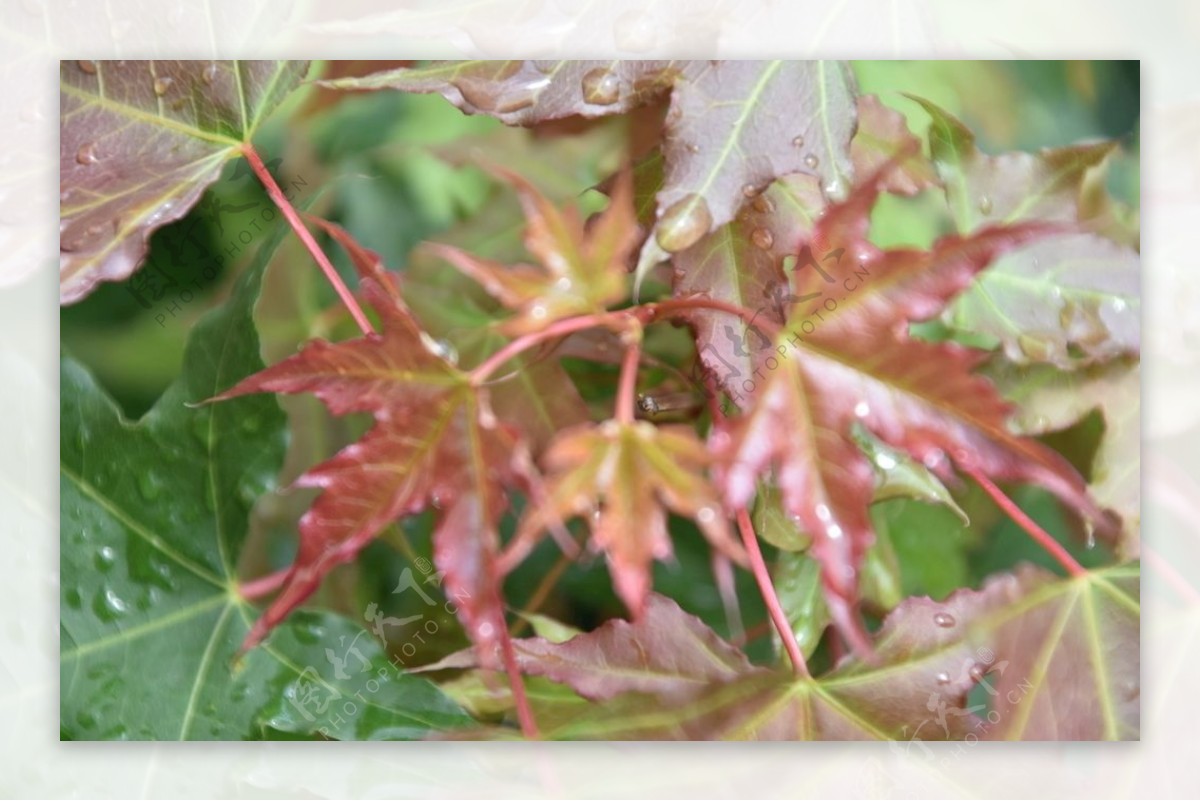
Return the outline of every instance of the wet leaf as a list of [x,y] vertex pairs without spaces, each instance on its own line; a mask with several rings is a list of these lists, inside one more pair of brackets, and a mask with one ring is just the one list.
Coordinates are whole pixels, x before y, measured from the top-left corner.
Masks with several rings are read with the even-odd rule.
[[731,679],[711,680],[697,687],[688,667],[709,663],[709,646],[694,645],[699,639],[680,644],[645,638],[631,643],[642,661],[667,659],[654,651],[667,648],[680,678],[669,685],[639,691],[636,682],[630,682],[626,693],[576,713],[546,735],[564,739],[890,740],[912,738],[916,724],[940,713],[940,725],[924,726],[917,735],[923,739],[962,739],[978,722],[965,697],[978,678],[967,668],[979,659],[964,623],[983,616],[1001,601],[996,594],[965,591],[940,604],[921,598],[906,599],[888,618],[875,639],[876,665],[867,665],[851,660],[819,679],[800,678],[754,667]]
[[63,60],[60,69],[60,301],[73,304],[91,292],[99,282],[124,280],[135,272],[146,255],[149,239],[154,230],[183,217],[218,176],[226,161],[239,155],[242,144],[249,142],[260,123],[299,82],[309,67],[304,61],[73,61]]
[[389,88],[418,92],[438,92],[468,113],[487,113],[509,124],[527,125],[574,115],[593,117],[624,112],[670,92],[670,103],[663,143],[664,183],[657,195],[658,220],[639,261],[638,282],[649,268],[669,254],[685,250],[709,232],[732,220],[744,202],[782,175],[799,172],[816,176],[828,195],[839,196],[848,188],[853,168],[849,151],[856,120],[855,89],[850,69],[837,62],[773,61],[630,61],[510,62],[446,62],[409,70],[397,70],[329,84],[341,88]]
[[[540,637],[514,640],[518,663],[523,673],[546,678],[568,686],[581,696],[593,701],[605,701],[627,692],[651,693],[668,701],[683,698],[708,683],[733,679],[753,667],[739,649],[725,642],[697,618],[685,613],[671,600],[654,592],[647,596],[644,615],[634,621],[610,620],[591,632],[576,635],[559,643]],[[452,669],[475,668],[478,663],[473,651],[464,651],[424,668],[425,672]]]
[[340,739],[418,739],[434,731],[469,724],[469,718],[429,682],[399,673],[372,636],[350,621],[328,612],[300,613],[283,625],[259,649],[235,660],[257,612],[239,593],[235,564],[246,537],[252,503],[273,487],[284,456],[285,417],[272,397],[197,408],[187,406],[262,366],[252,316],[264,264],[283,230],[262,247],[259,263],[240,281],[229,304],[201,320],[189,339],[182,376],[140,422],[125,421],[115,403],[78,364],[64,359],[61,376],[62,418],[61,471],[62,549],[61,580],[61,731],[71,739],[245,739],[263,736],[268,729]]
[[1137,740],[1140,736],[1140,583],[1137,565],[1125,565],[1066,580],[1052,580],[1047,574],[1027,568],[1018,572],[1021,600],[993,617],[987,623],[998,659],[1007,663],[1005,671],[995,673],[986,740]]
[[1019,405],[1014,421],[1021,433],[1038,435],[1070,427],[1096,408],[1103,414],[1105,428],[1091,468],[1091,494],[1104,506],[1117,512],[1124,522],[1119,546],[1122,558],[1135,559],[1139,553],[1141,497],[1140,364],[1121,360],[1072,371],[1063,371],[1048,365],[1013,368],[998,362],[988,367],[1003,395]]
[[[874,497],[875,473],[852,436],[856,425],[948,479],[952,464],[968,464],[998,478],[1043,484],[1092,519],[1102,518],[1079,477],[1061,456],[1039,443],[1013,435],[1007,427],[1011,410],[988,381],[972,373],[982,355],[951,343],[933,343],[912,339],[907,332],[908,323],[931,318],[1001,254],[1046,235],[1054,229],[1036,224],[985,228],[968,236],[945,236],[928,251],[877,249],[866,240],[868,217],[887,167],[857,188],[845,203],[832,206],[813,228],[812,244],[797,263],[790,288],[799,301],[823,298],[819,305],[794,302],[785,332],[775,340],[776,368],[765,373],[753,406],[727,430],[718,430],[711,440],[722,467],[719,477],[728,507],[736,508],[751,501],[759,478],[770,471],[783,494],[784,507],[814,538],[812,553],[822,563],[826,599],[837,627],[863,653],[869,645],[854,612],[863,558],[874,539],[867,509]],[[852,272],[839,264],[843,257],[858,263]]]
[[506,334],[521,334],[542,329],[551,323],[567,317],[604,312],[611,305],[625,297],[628,271],[627,262],[637,237],[631,199],[632,183],[628,177],[617,182],[610,206],[585,230],[583,220],[575,209],[561,211],[530,184],[515,174],[504,173],[506,179],[515,186],[526,216],[525,246],[539,261],[539,266],[500,264],[446,245],[427,245],[427,249],[472,278],[501,303],[519,313],[501,327]]
[[[849,658],[818,679],[800,678],[753,667],[727,679],[723,668],[714,668],[713,654],[723,650],[706,631],[685,639],[652,637],[658,630],[638,633],[591,656],[639,665],[670,663],[671,671],[647,683],[637,669],[624,681],[620,670],[606,676],[602,703],[585,708],[575,707],[545,734],[557,739],[904,740],[901,750],[925,749],[924,741],[951,739],[1128,739],[1138,737],[1138,616],[1136,567],[1117,567],[1064,581],[1032,568],[990,579],[980,591],[960,590],[941,603],[924,598],[907,598],[888,616],[874,639],[874,663]],[[580,636],[563,645],[544,645],[550,655],[537,657],[551,670],[557,667],[556,656],[569,648],[578,660],[610,633],[600,631]],[[663,621],[673,614],[677,623],[661,630],[696,627],[670,600],[656,598]],[[567,683],[590,678],[586,665],[572,663],[562,671]],[[717,677],[697,682],[717,670]]]
[[281,592],[247,636],[246,647],[252,647],[313,592],[330,569],[352,559],[394,519],[431,508],[440,510],[434,534],[434,560],[444,573],[449,595],[466,599],[456,606],[470,636],[489,650],[505,626],[493,562],[498,543],[495,521],[508,505],[504,487],[516,484],[520,447],[509,430],[500,427],[486,399],[422,332],[396,294],[381,288],[369,271],[361,277],[365,293],[382,320],[382,332],[335,344],[315,339],[299,353],[243,380],[213,399],[225,400],[257,392],[314,393],[336,416],[360,411],[373,414],[376,424],[357,441],[303,475],[296,484],[324,490],[300,522],[300,547]]
[[730,531],[715,490],[701,472],[710,460],[703,446],[690,429],[670,426],[657,427],[646,422],[620,423],[610,420],[598,426],[588,425],[562,432],[551,444],[543,460],[548,473],[547,497],[541,505],[528,509],[518,531],[518,543],[509,558],[517,559],[530,548],[541,531],[571,517],[583,517],[591,526],[593,547],[607,556],[617,593],[637,618],[643,614],[651,582],[651,561],[668,558],[673,553],[667,527],[667,510],[693,519],[713,546],[741,563],[745,557]]
[[933,119],[929,134],[932,153],[945,186],[947,199],[959,231],[965,233],[983,226],[1027,220],[1059,221],[1073,225],[1079,232],[1030,244],[1002,257],[946,312],[945,321],[959,331],[986,335],[1003,344],[1006,355],[1016,363],[1047,362],[1066,368],[1140,351],[1140,255],[1131,247],[1096,234],[1106,226],[1105,205],[1098,197],[1098,179],[1116,143],[1105,142],[1044,150],[1036,154],[1014,152],[992,157],[978,150],[972,133],[956,118],[929,102],[917,99]]

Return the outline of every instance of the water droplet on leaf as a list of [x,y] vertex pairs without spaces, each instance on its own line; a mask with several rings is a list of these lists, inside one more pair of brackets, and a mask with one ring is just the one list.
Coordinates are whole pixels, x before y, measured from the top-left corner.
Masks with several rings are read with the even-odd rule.
[[982,215],[989,215],[993,209],[993,202],[991,198],[985,195],[980,198],[979,205],[979,210]]
[[760,249],[767,250],[771,248],[774,243],[773,235],[767,228],[756,228],[751,235],[751,240],[754,245]]
[[947,685],[950,683],[951,679],[948,673],[944,672],[939,672],[935,678],[939,685]]
[[155,79],[153,87],[155,94],[160,97],[166,94],[170,89],[174,82],[173,78],[169,77],[161,77]]
[[810,154],[806,155],[803,160],[806,167],[810,169],[815,169],[819,163],[818,157],[814,154]]
[[96,143],[86,143],[79,148],[76,154],[76,162],[82,165],[88,165],[95,164],[99,159],[96,152]]
[[861,401],[856,404],[854,410],[855,416],[859,418],[866,418],[870,413],[870,409],[869,404],[865,401]]
[[802,135],[798,135],[793,138],[791,143],[793,147],[799,148],[804,146],[805,140]]
[[706,201],[697,195],[692,194],[686,196],[669,207],[664,213],[658,223],[656,235],[657,243],[665,250],[672,253],[681,251],[692,245],[709,232],[712,224],[712,217]]
[[605,68],[596,68],[585,74],[582,80],[582,92],[584,100],[590,104],[606,106],[616,103],[620,97],[620,80],[617,75]]
[[949,628],[954,626],[956,622],[955,618],[951,614],[944,612],[939,612],[934,615],[933,620],[936,625],[943,628]]
[[96,74],[97,70],[94,60],[80,60],[76,62],[81,71],[89,75]]
[[144,500],[151,501],[157,498],[161,492],[162,484],[161,480],[156,473],[151,471],[141,472],[138,478],[138,489]]
[[114,564],[116,559],[116,552],[111,546],[103,546],[97,552],[95,560],[96,569],[102,572],[108,572]]
[[218,69],[216,64],[210,64],[202,71],[202,81],[206,84],[211,86],[215,81]]
[[762,214],[770,214],[774,212],[775,208],[773,201],[763,193],[754,199],[752,206],[753,210]]

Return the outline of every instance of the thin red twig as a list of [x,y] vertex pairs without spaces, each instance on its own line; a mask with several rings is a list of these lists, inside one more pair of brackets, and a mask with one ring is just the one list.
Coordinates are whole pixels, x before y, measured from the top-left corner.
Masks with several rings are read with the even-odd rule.
[[481,384],[504,363],[525,351],[547,340],[595,327],[610,326],[628,319],[628,315],[622,312],[617,312],[569,318],[553,323],[542,330],[518,337],[493,354],[471,371],[471,381],[477,386]]
[[972,477],[1010,518],[1029,534],[1032,538],[1056,559],[1071,576],[1077,577],[1086,576],[1088,571],[1073,558],[1061,544],[1042,528],[978,469],[971,466],[959,466],[962,470]]
[[240,584],[238,591],[242,598],[249,600],[255,600],[271,594],[282,586],[290,572],[291,568],[285,568],[268,575]]
[[761,552],[749,513],[743,508],[737,514],[737,523],[750,560],[752,571],[770,616],[779,634],[785,650],[788,654],[796,674],[805,677],[810,675],[803,655],[796,640],[795,635],[780,602]]
[[[500,636],[502,657],[523,736],[527,739],[540,739],[540,733],[526,694],[518,664],[511,636],[502,615]],[[503,608],[501,600],[497,597],[498,608]]]
[[622,424],[629,424],[633,422],[635,417],[636,391],[637,376],[641,353],[641,331],[636,331],[632,341],[628,344],[622,361],[615,407],[615,419]]
[[352,294],[304,224],[294,208],[274,179],[251,144],[246,142],[242,147],[242,151],[251,167],[262,183],[271,199],[280,210],[290,225],[324,273],[338,295],[364,334],[374,333],[373,327]]

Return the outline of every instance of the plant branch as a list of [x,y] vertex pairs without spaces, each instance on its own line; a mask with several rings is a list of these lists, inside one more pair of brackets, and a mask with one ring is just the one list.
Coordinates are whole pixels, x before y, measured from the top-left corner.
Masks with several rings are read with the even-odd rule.
[[[501,626],[500,639],[502,658],[523,736],[527,739],[540,739],[540,733],[531,709],[517,661],[512,639],[502,613],[499,621]],[[497,608],[503,609],[502,599],[496,597]]]
[[274,179],[251,144],[247,142],[242,147],[243,154],[263,185],[271,199],[280,210],[296,234],[322,270],[338,295],[364,334],[374,333],[373,327],[354,297],[300,218],[297,212]]
[[290,573],[292,568],[285,568],[267,575],[238,585],[238,593],[244,600],[255,600],[271,594],[281,587]]
[[625,312],[614,312],[569,318],[555,322],[540,331],[524,335],[513,340],[485,360],[471,371],[471,383],[476,386],[480,385],[505,362],[547,340],[563,336],[590,328],[613,325],[628,318]]
[[806,677],[810,675],[803,655],[796,640],[795,635],[780,602],[761,552],[749,513],[744,508],[737,513],[737,521],[744,545],[748,554],[753,574],[758,585],[770,616],[792,663],[794,671],[799,676]]
[[636,390],[637,377],[641,354],[641,328],[635,325],[635,330],[630,332],[630,340],[628,344],[622,361],[615,407],[615,418],[620,424],[631,424],[635,418]]
[[1054,557],[1071,576],[1078,577],[1087,575],[1087,570],[1074,559],[1064,547],[1030,517],[1013,501],[1000,490],[991,480],[975,467],[968,465],[959,465],[961,469],[973,478],[1009,517],[1028,533],[1030,537]]

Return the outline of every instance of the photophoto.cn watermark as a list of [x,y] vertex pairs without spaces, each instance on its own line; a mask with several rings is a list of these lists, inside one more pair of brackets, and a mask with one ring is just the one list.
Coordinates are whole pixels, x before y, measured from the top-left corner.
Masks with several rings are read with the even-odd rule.
[[[814,302],[807,314],[797,322],[793,319],[795,332],[779,345],[754,322],[737,324],[726,322],[721,325],[721,333],[737,358],[748,358],[756,365],[752,373],[747,374],[735,364],[729,361],[712,342],[705,343],[699,352],[695,367],[688,378],[707,398],[713,393],[703,374],[704,367],[712,373],[727,395],[720,408],[722,413],[730,413],[732,404],[739,404],[755,392],[762,381],[781,364],[800,343],[803,336],[813,334],[825,319],[825,315],[833,313],[848,296],[862,287],[870,276],[869,268],[860,261],[849,274],[839,278],[831,273],[841,268],[846,249],[838,248],[819,258],[806,246],[793,265],[784,271],[797,272],[804,269],[812,268],[827,286],[819,291],[795,296],[787,280],[774,280],[765,288],[768,302],[755,309],[753,319],[766,315],[784,319],[794,304]],[[654,412],[652,396],[648,396],[642,407],[644,411]]]
[[[430,613],[438,608],[451,617],[456,616],[459,605],[472,597],[465,591],[456,591],[454,596],[440,603],[424,588],[431,586],[441,589],[444,577],[427,559],[420,557],[413,562],[421,578],[409,566],[403,569],[392,595],[414,592],[427,608],[420,614],[403,617],[386,616],[377,603],[371,602],[364,611],[363,618],[368,627],[354,635],[347,644],[347,635],[342,636],[336,648],[325,647],[325,665],[321,668],[311,665],[307,666],[285,694],[289,702],[307,722],[323,724],[316,729],[323,737],[336,738],[337,733],[381,688],[408,669],[427,642],[426,638],[438,635],[442,625]],[[358,646],[359,640],[373,633],[381,642],[390,644],[391,655],[385,664],[372,663]],[[338,682],[361,682],[361,688],[350,694],[339,689]]]
[[[248,203],[237,205],[221,199],[212,192],[207,192],[172,237],[165,237],[161,250],[157,248],[125,284],[126,289],[142,308],[155,311],[154,320],[162,327],[183,310],[226,264],[226,259],[235,259],[278,219],[280,211],[267,197]],[[216,253],[216,263],[211,262],[207,244],[198,238],[201,221],[213,221],[222,252]],[[301,197],[309,183],[301,175],[279,183],[285,197],[291,202]],[[254,176],[244,162],[238,162],[229,181],[241,181]],[[271,174],[276,174],[282,159],[277,157],[266,165]],[[239,227],[227,229],[226,220],[236,214],[239,218]],[[248,211],[250,215],[249,223],[240,220]],[[180,276],[191,276],[190,282]],[[164,260],[172,269],[164,268]]]

